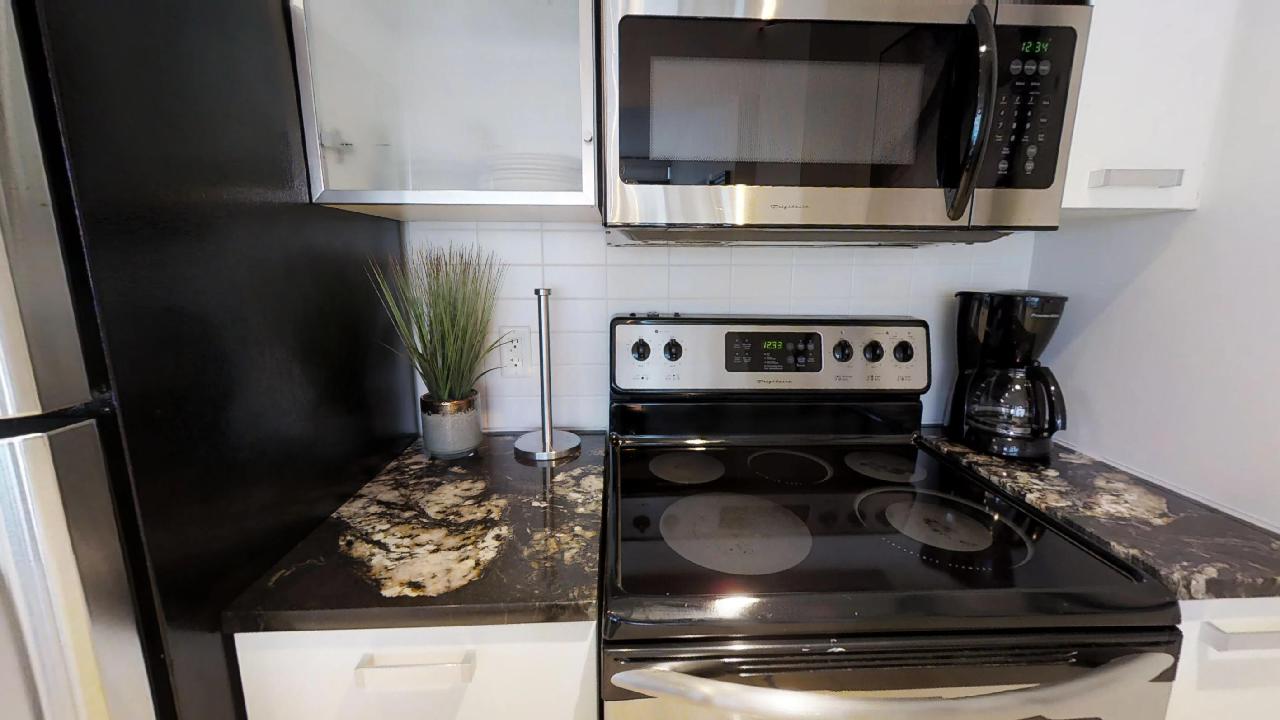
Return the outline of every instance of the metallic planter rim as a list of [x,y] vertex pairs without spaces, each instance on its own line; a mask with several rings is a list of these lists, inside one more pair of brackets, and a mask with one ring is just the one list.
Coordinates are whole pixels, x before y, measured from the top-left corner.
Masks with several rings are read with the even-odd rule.
[[420,396],[420,407],[423,414],[436,415],[447,415],[464,413],[475,409],[479,392],[473,389],[464,398],[453,400],[437,400],[428,393]]

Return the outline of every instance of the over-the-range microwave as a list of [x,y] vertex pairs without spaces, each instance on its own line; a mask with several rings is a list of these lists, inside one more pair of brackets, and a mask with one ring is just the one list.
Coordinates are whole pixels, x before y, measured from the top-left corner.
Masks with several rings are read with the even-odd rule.
[[903,242],[985,240],[1013,231],[1057,228],[1092,7],[1089,0],[601,0],[599,15],[601,199],[604,224],[626,241]]

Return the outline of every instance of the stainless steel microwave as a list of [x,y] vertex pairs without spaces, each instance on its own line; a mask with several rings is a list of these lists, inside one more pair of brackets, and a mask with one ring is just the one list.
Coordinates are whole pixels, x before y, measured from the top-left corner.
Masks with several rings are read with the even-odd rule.
[[956,231],[993,237],[1015,230],[1057,228],[1091,11],[1088,0],[603,0],[600,6],[601,196],[604,224],[639,239],[661,239],[674,233],[694,239],[763,238],[780,231],[789,238],[859,239],[858,231],[909,231],[900,238],[953,239]]

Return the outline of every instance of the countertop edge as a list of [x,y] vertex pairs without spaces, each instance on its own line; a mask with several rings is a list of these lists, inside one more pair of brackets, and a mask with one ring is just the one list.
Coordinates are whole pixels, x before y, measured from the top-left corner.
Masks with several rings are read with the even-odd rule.
[[464,604],[445,606],[346,608],[320,610],[224,611],[221,632],[227,635],[264,632],[361,630],[374,629],[399,629],[417,627],[481,626],[565,622],[594,621],[597,617],[596,603],[551,602],[515,605],[505,604]]
[[[1252,599],[1280,597],[1280,535],[1183,494],[1062,444],[1054,444],[1054,461],[1048,464],[1001,459],[976,452],[927,431],[918,437],[923,446],[974,473],[1000,491],[1037,510],[1168,588],[1179,600]],[[1268,547],[1276,559],[1268,562]]]

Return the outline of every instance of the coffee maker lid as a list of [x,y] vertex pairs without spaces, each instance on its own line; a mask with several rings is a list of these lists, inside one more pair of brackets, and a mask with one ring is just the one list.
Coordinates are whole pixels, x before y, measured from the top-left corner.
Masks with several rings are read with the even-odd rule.
[[969,290],[959,291],[955,293],[955,297],[966,296],[992,296],[1026,298],[1032,297],[1060,299],[1064,301],[1068,300],[1067,296],[1057,293],[1032,290],[1026,290],[1008,289],[1010,290],[990,291],[981,291]]

